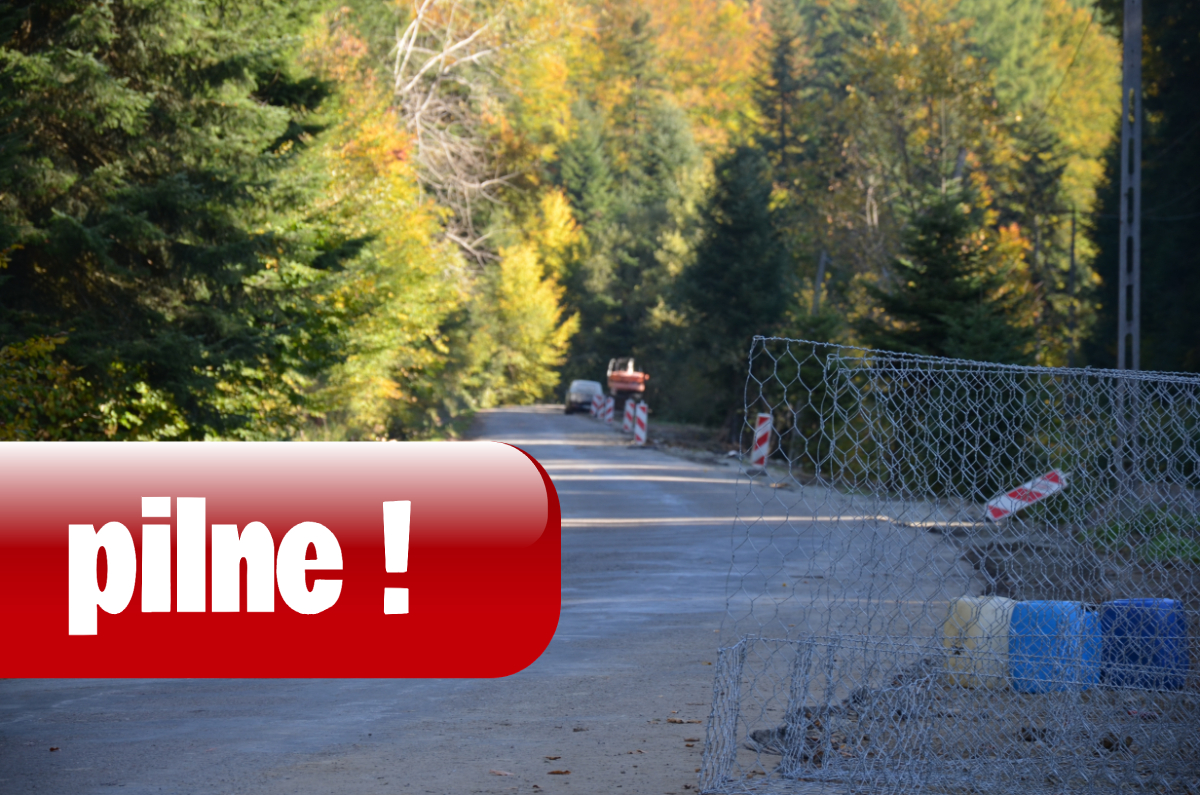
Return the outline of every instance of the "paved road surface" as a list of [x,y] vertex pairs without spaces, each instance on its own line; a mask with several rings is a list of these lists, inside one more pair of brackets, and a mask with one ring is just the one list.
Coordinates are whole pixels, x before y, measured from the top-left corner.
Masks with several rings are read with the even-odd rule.
[[682,793],[695,790],[703,742],[703,720],[708,711],[729,554],[735,468],[697,464],[650,450],[629,448],[621,437],[584,416],[565,417],[551,406],[484,412],[473,436],[516,443],[540,460],[556,482],[564,514],[562,615],[557,633],[545,654],[523,673],[501,680],[14,680],[0,682],[0,793],[264,793],[576,793]]

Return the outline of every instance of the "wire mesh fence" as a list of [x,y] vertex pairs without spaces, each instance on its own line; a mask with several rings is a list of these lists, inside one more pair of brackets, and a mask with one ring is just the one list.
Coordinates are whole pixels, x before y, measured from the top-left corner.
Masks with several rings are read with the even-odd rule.
[[766,414],[773,428],[769,462],[739,479],[728,599],[701,776],[703,792],[1113,792],[1200,793],[1200,388],[1200,378],[1158,373],[1007,366],[882,352],[788,339],[756,338],[750,356],[744,415],[751,431]]

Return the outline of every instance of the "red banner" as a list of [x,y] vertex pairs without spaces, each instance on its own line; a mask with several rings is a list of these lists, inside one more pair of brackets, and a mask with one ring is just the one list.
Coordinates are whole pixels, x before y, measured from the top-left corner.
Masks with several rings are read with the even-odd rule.
[[540,656],[557,627],[560,599],[560,509],[554,486],[540,464],[517,448],[497,443],[6,443],[0,444],[0,576],[5,652],[0,655],[0,677],[499,677],[520,671]]

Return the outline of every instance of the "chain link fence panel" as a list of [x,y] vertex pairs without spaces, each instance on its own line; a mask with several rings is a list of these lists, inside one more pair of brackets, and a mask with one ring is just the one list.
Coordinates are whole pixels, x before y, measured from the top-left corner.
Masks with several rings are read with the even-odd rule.
[[1200,378],[1161,373],[1010,366],[892,353],[788,339],[755,338],[744,400],[748,436],[763,413],[773,428],[769,463],[739,477],[727,606],[701,774],[703,793],[862,792],[1200,793]]

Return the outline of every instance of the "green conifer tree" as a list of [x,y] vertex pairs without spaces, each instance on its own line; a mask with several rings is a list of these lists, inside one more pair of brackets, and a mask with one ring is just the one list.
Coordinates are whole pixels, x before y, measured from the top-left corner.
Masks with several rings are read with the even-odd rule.
[[[96,388],[114,421],[109,430],[116,438],[173,435],[197,438],[285,420],[301,396],[284,374],[320,357],[320,322],[301,298],[304,267],[265,279],[267,269],[286,261],[334,268],[342,254],[330,252],[324,261],[310,241],[256,232],[265,209],[297,201],[272,187],[299,149],[313,110],[327,91],[323,85],[293,70],[285,42],[312,18],[312,3],[258,2],[211,4],[180,0],[149,3],[132,0],[50,0],[6,5],[0,25],[0,139],[10,166],[0,170],[0,241],[8,260],[0,303],[0,344],[66,333],[61,352]],[[281,413],[269,419],[257,396],[270,396]]]
[[790,0],[776,0],[768,8],[770,32],[754,96],[761,120],[759,141],[780,177],[786,180],[791,173],[799,135],[801,105],[804,99],[804,82],[801,78],[801,20]]
[[564,280],[569,308],[580,315],[580,330],[573,338],[562,379],[602,377],[608,358],[632,355],[653,367],[661,348],[661,337],[651,327],[651,312],[669,299],[673,278],[663,253],[664,240],[678,235],[687,218],[701,176],[702,154],[695,143],[688,119],[666,93],[648,15],[638,11],[605,33],[617,37],[608,50],[614,54],[607,77],[630,87],[620,103],[603,120],[588,106],[579,107],[579,131],[559,155],[559,174],[588,236],[581,258],[570,266]]
[[902,233],[902,253],[893,261],[890,284],[870,291],[887,317],[869,319],[861,330],[870,345],[893,351],[1006,363],[1026,363],[1031,352],[1032,330],[1020,322],[1028,292],[1008,289],[1017,277],[1014,260],[1005,261],[1004,248],[989,244],[979,210],[968,211],[969,205],[956,190],[932,195]]
[[691,311],[694,342],[702,366],[715,392],[711,404],[731,430],[736,424],[737,395],[744,377],[745,356],[754,335],[773,333],[786,308],[787,255],[783,251],[770,206],[771,188],[769,165],[761,150],[743,145],[717,164],[715,189],[703,214],[705,233],[694,264],[684,273],[680,287],[681,297]]
[[596,232],[603,228],[614,203],[613,188],[613,176],[606,152],[602,117],[587,103],[581,101],[575,105],[574,114],[579,124],[575,134],[562,148],[559,157],[561,181],[567,192],[576,215],[585,230]]

